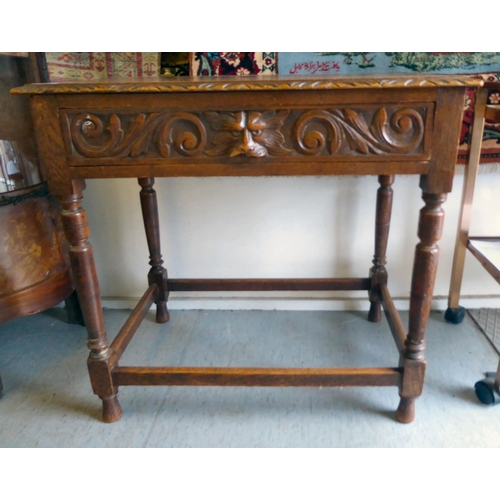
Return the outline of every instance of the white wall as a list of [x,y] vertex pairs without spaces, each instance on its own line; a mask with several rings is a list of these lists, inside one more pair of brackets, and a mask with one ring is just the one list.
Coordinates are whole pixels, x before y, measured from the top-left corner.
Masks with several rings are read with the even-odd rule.
[[[171,278],[268,278],[367,277],[373,253],[374,209],[378,185],[376,177],[277,177],[271,178],[165,178],[156,180],[162,235],[162,253]],[[148,254],[139,201],[139,187],[136,179],[88,180],[83,204],[88,214],[104,306],[132,308],[145,290],[148,268]],[[223,293],[172,293],[169,308],[272,309],[368,309],[367,292]],[[399,309],[407,309],[419,210],[423,205],[418,187],[418,176],[396,177],[394,188],[393,218],[388,250],[389,287]],[[445,309],[448,291],[463,176],[457,174],[453,190],[444,206],[446,215],[435,294],[434,309]],[[471,234],[482,235],[500,234],[500,185],[500,173],[480,174],[477,185]],[[467,255],[461,304],[467,307],[500,307],[500,288],[472,256]]]

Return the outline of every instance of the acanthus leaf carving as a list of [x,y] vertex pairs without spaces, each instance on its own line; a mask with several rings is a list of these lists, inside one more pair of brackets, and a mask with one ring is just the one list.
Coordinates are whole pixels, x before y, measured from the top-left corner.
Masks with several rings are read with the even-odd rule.
[[228,111],[205,111],[196,113],[187,111],[161,112],[112,113],[99,116],[91,112],[79,112],[69,119],[70,137],[74,150],[84,158],[164,157],[169,159],[174,154],[183,157],[252,157],[256,158],[304,155],[308,156],[406,154],[422,146],[424,134],[424,119],[430,108],[389,107],[376,109],[357,109],[347,108],[302,110]]
[[[161,155],[168,158],[170,155],[170,144],[173,144],[176,151],[183,156],[192,157],[200,155],[205,150],[207,139],[207,135],[205,126],[201,120],[196,115],[186,112],[178,112],[169,116],[159,128],[159,134],[157,143],[159,151]],[[194,125],[197,134],[189,131],[185,131],[174,137],[174,126],[177,121],[182,121],[190,123]]]
[[[155,123],[160,113],[151,113],[148,117],[143,113],[138,113],[125,135],[120,118],[117,114],[111,114],[106,130],[100,117],[91,113],[83,113],[76,116],[73,120],[70,127],[71,135],[76,150],[83,156],[91,158],[138,156],[147,151]],[[104,143],[92,144],[92,139],[101,139],[106,138]]]
[[[380,108],[375,114],[369,127],[363,115],[351,109],[329,111],[323,110],[313,110],[305,113],[295,122],[293,136],[296,147],[301,153],[308,155],[318,155],[323,152],[327,143],[329,152],[332,155],[338,152],[345,137],[351,149],[365,155],[372,153],[374,154],[395,153],[403,154],[411,151],[422,142],[424,131],[424,123],[421,114],[410,108],[403,108],[395,111],[389,121],[386,109]],[[327,128],[328,137],[312,125],[319,122]]]
[[[409,108],[403,108],[394,112],[389,122],[385,108],[381,108],[374,117],[371,128],[372,133],[379,142],[397,150],[402,153],[406,153],[410,151],[422,141],[424,130],[424,125],[421,115],[413,109]],[[409,140],[402,139],[413,130],[413,134]]]
[[[106,130],[100,117],[91,113],[83,113],[76,116],[71,122],[70,131],[73,144],[80,155],[88,158],[125,157],[129,156],[133,158],[148,154],[151,143],[156,142],[160,154],[165,157],[170,157],[170,146],[171,144],[180,155],[191,157],[200,154],[206,146],[206,132],[205,127],[199,118],[192,114],[183,112],[166,115],[161,113],[139,113],[132,121],[125,134],[123,130],[120,117],[117,113],[111,113]],[[185,121],[194,125],[195,132],[185,131],[174,137],[173,131],[175,123],[179,121]],[[93,139],[98,141],[95,144],[91,143]]]

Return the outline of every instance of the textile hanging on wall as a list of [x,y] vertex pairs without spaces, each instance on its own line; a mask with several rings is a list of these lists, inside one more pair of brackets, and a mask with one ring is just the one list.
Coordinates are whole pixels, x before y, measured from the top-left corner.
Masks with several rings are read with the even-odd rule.
[[[189,71],[192,76],[215,76],[261,74],[306,75],[356,74],[360,75],[402,73],[474,74],[488,81],[500,81],[500,52],[460,52],[456,53],[442,52],[280,52],[278,57],[278,52],[194,52],[189,54]],[[158,76],[160,72],[160,53],[143,53],[137,52],[119,53],[92,52],[88,53],[63,52],[59,53],[46,53],[49,80],[56,82],[81,80],[90,81],[118,78]],[[500,170],[500,124],[486,123],[481,154],[482,170]],[[457,164],[467,163],[475,97],[475,91],[469,90],[466,98]],[[185,74],[174,65],[175,72],[165,63],[161,75]],[[500,92],[490,91],[489,104],[500,104]]]
[[46,57],[48,74],[50,82],[85,81],[105,80],[109,78],[126,78],[159,76],[160,67],[160,52],[127,52],[123,53],[107,52],[58,52],[54,53],[46,52]]
[[[480,162],[482,166],[481,170],[485,172],[488,171],[500,171],[500,123],[485,122],[481,151],[481,157]],[[460,143],[458,153],[458,164],[466,164],[468,160],[469,144],[472,131],[472,126],[474,117],[475,91],[468,89],[466,94],[464,114],[462,121],[462,128],[460,138]],[[488,104],[496,105],[500,104],[500,91],[491,90],[489,93]],[[488,170],[487,165],[491,166]]]
[[161,52],[161,65],[160,76],[190,76],[190,52]]
[[265,74],[272,74],[277,73],[277,52],[193,52],[191,55],[190,67],[191,65],[191,75],[196,76],[213,76],[236,75]]
[[456,53],[434,52],[300,52],[279,52],[279,73],[293,75],[348,74],[426,73],[439,74],[486,74],[488,78],[497,80],[500,73],[500,52],[466,52]]
[[[464,74],[473,74],[487,81],[500,81],[500,52],[461,52],[457,53],[443,52],[305,52],[301,53],[279,52],[279,73],[289,75],[310,75],[357,74],[361,75],[401,73]],[[486,123],[485,128],[480,162],[483,166],[482,171],[500,170],[500,124]],[[466,164],[468,159],[469,143],[474,115],[475,91],[469,89],[465,102],[462,128],[457,163]],[[489,97],[489,104],[500,104],[500,92],[491,90]],[[491,168],[484,168],[485,164],[490,164]]]

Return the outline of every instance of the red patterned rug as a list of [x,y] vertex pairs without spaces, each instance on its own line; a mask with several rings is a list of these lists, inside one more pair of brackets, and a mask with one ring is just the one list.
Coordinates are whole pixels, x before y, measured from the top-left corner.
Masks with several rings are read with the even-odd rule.
[[[500,163],[500,123],[486,122],[483,137],[480,162],[482,165],[489,164],[496,164]],[[469,145],[472,130],[472,126],[474,115],[475,91],[468,88],[465,103],[465,108],[463,118],[457,164],[466,164],[468,159]],[[500,91],[492,90],[489,93],[489,104],[497,105],[500,104]],[[483,171],[488,170],[483,167]]]
[[277,73],[277,52],[193,52],[191,55],[190,67],[191,65],[191,75],[196,76],[212,76],[235,75],[264,74],[270,74]]

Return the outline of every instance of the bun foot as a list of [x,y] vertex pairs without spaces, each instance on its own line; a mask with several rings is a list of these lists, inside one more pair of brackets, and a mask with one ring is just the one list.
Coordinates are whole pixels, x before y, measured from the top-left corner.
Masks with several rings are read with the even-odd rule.
[[368,315],[368,321],[373,322],[380,322],[382,318],[381,307],[380,303],[374,302],[370,302],[370,309]]
[[415,416],[415,399],[411,398],[407,398],[401,397],[400,403],[396,412],[396,418],[398,422],[403,423],[410,423],[414,420]]
[[111,395],[113,396],[103,397],[99,396],[103,403],[103,420],[107,423],[111,423],[115,422],[121,418],[122,414],[122,409],[118,401],[117,395]]
[[161,302],[157,304],[156,318],[156,322],[162,324],[160,323],[165,323],[169,321],[170,320],[170,316],[168,311],[166,302]]

